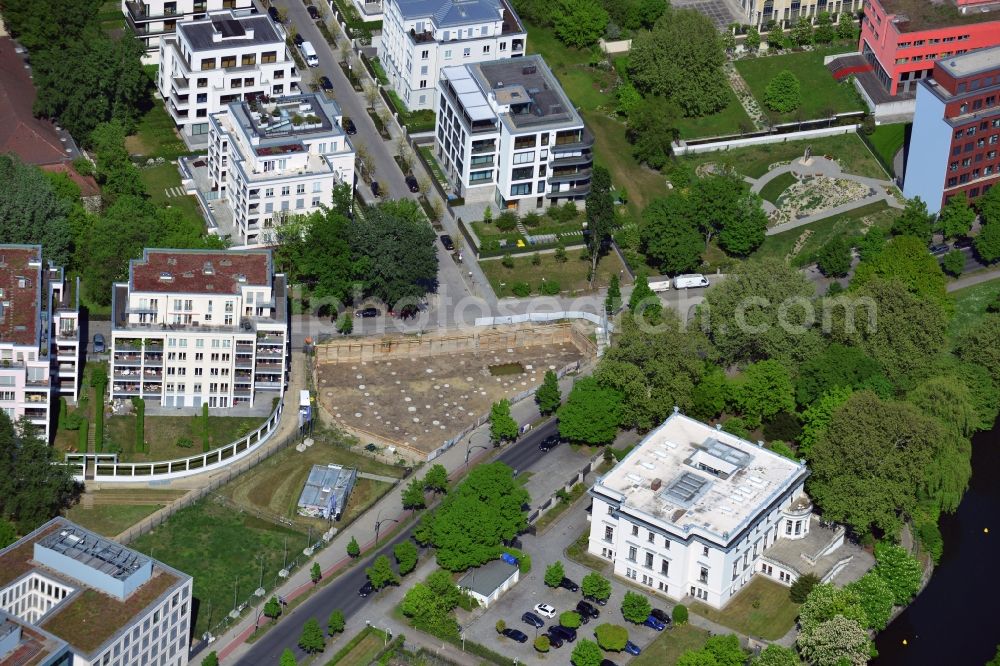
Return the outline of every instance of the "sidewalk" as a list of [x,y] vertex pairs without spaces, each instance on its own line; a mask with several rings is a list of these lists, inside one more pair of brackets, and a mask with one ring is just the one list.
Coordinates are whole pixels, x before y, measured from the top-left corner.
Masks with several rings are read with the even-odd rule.
[[1000,279],[1000,268],[996,268],[990,270],[977,272],[949,283],[946,287],[946,291],[950,293],[967,287],[976,285],[996,279]]
[[[406,482],[398,484],[345,530],[338,533],[323,550],[316,554],[314,561],[318,562],[325,578],[346,567],[352,561],[346,554],[346,547],[352,537],[357,538],[362,550],[362,557],[374,547],[375,524],[377,520],[396,519],[402,521],[411,513],[402,509],[401,496],[406,487]],[[266,599],[274,595],[282,596],[289,602],[309,593],[313,586],[310,575],[311,563],[295,571],[280,588],[270,592],[238,622],[224,634],[218,637],[216,650],[220,660],[238,659],[250,649],[245,641],[254,631],[256,617]],[[458,443],[431,463],[444,465],[453,479],[466,468],[467,445],[472,450],[468,463],[470,467],[490,458],[500,450],[491,446],[488,422],[474,431],[463,443]],[[531,423],[542,417],[533,399],[525,399],[511,407],[512,416],[521,424]],[[574,378],[567,376],[559,382],[564,395],[568,394]],[[381,536],[383,541],[388,536],[383,532]]]

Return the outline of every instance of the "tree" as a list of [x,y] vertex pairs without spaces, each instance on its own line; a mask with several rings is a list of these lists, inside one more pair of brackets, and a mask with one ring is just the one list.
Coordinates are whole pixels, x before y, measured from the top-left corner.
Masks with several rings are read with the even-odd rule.
[[784,113],[796,110],[801,104],[801,86],[799,81],[790,70],[782,70],[771,79],[765,89],[764,98],[764,104],[773,111]]
[[541,634],[536,638],[534,642],[534,646],[537,651],[541,653],[547,653],[550,649],[550,640],[547,634]]
[[727,381],[724,371],[712,365],[706,372],[692,391],[691,395],[692,405],[689,411],[693,417],[704,421],[713,419],[720,414],[725,407],[727,391]]
[[989,372],[994,382],[1000,384],[1000,314],[986,314],[977,324],[967,331],[956,346],[956,351],[959,357],[969,363],[980,365]]
[[[218,654],[214,651],[212,651],[202,659],[201,666],[219,666]],[[285,666],[283,663],[281,666]]]
[[310,575],[311,579],[314,584],[318,583],[322,577],[322,571],[320,566],[318,562],[314,562],[310,570]]
[[597,445],[605,444],[614,440],[619,426],[622,397],[618,391],[600,386],[594,377],[586,377],[576,381],[565,403],[558,410],[560,437],[571,441]]
[[492,405],[490,415],[490,436],[494,446],[498,446],[502,443],[515,440],[519,432],[519,428],[518,424],[511,415],[510,410],[510,402],[506,399],[502,399]]
[[799,666],[800,662],[797,654],[793,649],[777,644],[770,644],[757,656],[752,659],[751,666]]
[[817,265],[824,275],[831,277],[845,277],[850,270],[852,261],[850,243],[842,236],[836,236],[827,241],[817,254]]
[[808,632],[801,632],[797,639],[797,644],[802,655],[809,663],[818,666],[839,666],[844,664],[856,666],[865,666],[871,657],[873,647],[867,632],[856,620],[838,616],[827,621]]
[[652,325],[660,324],[663,311],[661,302],[649,286],[647,273],[640,271],[636,278],[628,305],[634,321],[640,321]]
[[575,611],[565,611],[559,615],[559,625],[572,629],[575,629],[580,627],[582,623],[581,615]]
[[798,377],[796,381],[796,399],[799,404],[805,406],[810,405],[827,392],[835,388],[859,389],[871,385],[871,379],[880,373],[880,365],[858,348],[835,343],[830,345],[818,355],[808,360],[798,368]]
[[1000,219],[983,225],[979,233],[975,239],[974,246],[977,253],[982,260],[987,263],[991,263],[1000,258]]
[[498,619],[495,624],[495,629],[498,634],[502,634],[506,627],[506,622],[502,619]]
[[857,241],[857,247],[861,261],[868,261],[872,259],[884,249],[886,242],[886,235],[884,230],[880,227],[872,226]]
[[392,568],[389,558],[384,555],[379,555],[373,562],[371,567],[366,568],[366,574],[374,589],[380,589],[389,585],[397,585],[400,579]]
[[266,603],[263,610],[263,614],[267,617],[273,620],[277,619],[281,615],[282,611],[281,605],[276,596],[272,596]]
[[859,579],[846,586],[849,591],[856,594],[867,618],[865,628],[880,631],[886,627],[891,616],[895,601],[893,591],[889,585],[876,571],[870,571]]
[[853,18],[850,12],[842,12],[838,20],[837,31],[837,37],[841,39],[850,39],[854,37],[856,31]]
[[694,10],[670,8],[650,32],[641,32],[633,41],[629,61],[629,74],[634,85],[644,93],[669,98],[681,108],[685,116],[694,117],[713,113],[726,106],[728,98],[725,77],[721,69],[725,59],[723,45],[718,32],[710,19]]
[[403,509],[416,510],[426,507],[426,500],[424,492],[424,482],[415,475],[407,485],[403,492],[401,498]]
[[584,48],[594,44],[602,36],[610,16],[597,0],[558,0],[559,9],[554,16],[554,31],[559,40],[568,46]]
[[833,41],[836,36],[836,31],[833,25],[832,17],[829,12],[819,12],[816,17],[816,24],[814,34],[814,41],[821,44],[828,44]]
[[585,214],[587,225],[587,245],[591,260],[591,275],[590,284],[592,288],[599,258],[605,249],[615,223],[615,213],[614,204],[611,192],[611,177],[609,171],[603,166],[594,166],[592,170],[591,187],[585,201]]
[[959,249],[953,249],[944,255],[941,262],[942,269],[948,274],[954,277],[958,277],[963,272],[966,261],[966,257],[963,251]]
[[30,244],[41,244],[46,261],[51,260],[58,266],[65,266],[69,263],[72,235],[67,218],[71,205],[56,193],[52,184],[39,168],[22,163],[15,154],[0,155],[0,180],[4,185],[0,190],[0,238],[5,243]]
[[799,610],[799,625],[802,632],[807,632],[836,616],[841,616],[856,620],[863,626],[867,623],[867,617],[858,594],[845,588],[838,588],[832,584],[826,583],[814,586]]
[[450,485],[449,484],[447,468],[440,464],[434,464],[428,471],[424,477],[423,482],[425,489],[429,490],[437,494],[444,493],[448,493]]
[[967,236],[976,218],[976,213],[969,205],[966,195],[963,193],[949,197],[939,213],[937,223],[938,228],[946,240]]
[[581,639],[574,648],[571,657],[571,664],[574,666],[599,666],[603,658],[603,655],[599,646],[595,642],[585,639]]
[[617,312],[621,305],[622,300],[621,296],[620,281],[618,274],[612,274],[609,283],[605,300],[605,313],[610,316]]
[[633,155],[636,160],[654,169],[662,169],[668,162],[672,154],[672,145],[678,136],[677,119],[680,115],[680,109],[666,98],[654,95],[647,95],[636,100],[631,106],[628,116],[626,137],[633,146]]
[[629,81],[620,81],[615,90],[616,104],[616,112],[621,115],[627,118],[639,107],[643,100],[643,97]]
[[891,590],[896,605],[906,605],[918,591],[923,578],[923,570],[919,562],[902,547],[880,540],[875,547],[876,566],[874,572],[883,579]]
[[619,652],[623,650],[628,639],[628,632],[626,628],[620,625],[610,624],[600,624],[595,629],[595,636],[600,647],[605,650]]
[[755,26],[751,26],[748,30],[744,42],[745,48],[752,54],[756,54],[759,49],[761,42],[761,37],[759,29]]
[[802,414],[802,430],[799,441],[799,449],[805,457],[809,458],[811,448],[825,432],[836,410],[840,408],[853,395],[850,387],[832,387],[808,407]]
[[740,639],[734,634],[725,634],[723,635],[712,635],[706,641],[702,650],[713,656],[718,666],[744,666],[747,658],[747,654],[742,648],[740,644]]
[[733,385],[734,402],[742,415],[753,423],[760,423],[762,419],[767,419],[782,411],[793,411],[795,407],[794,391],[789,373],[786,367],[776,360],[766,360],[748,365],[742,376]]
[[801,15],[791,30],[791,37],[793,42],[798,46],[804,46],[811,43],[813,39],[813,28],[810,18]]
[[418,549],[412,541],[406,540],[395,545],[393,551],[398,567],[400,576],[404,576],[415,569],[418,559]]
[[586,597],[591,597],[600,600],[605,600],[609,598],[611,593],[611,585],[610,581],[597,572],[591,572],[584,576],[581,582],[581,588],[582,594]]
[[674,275],[691,271],[701,264],[701,255],[705,248],[705,243],[690,208],[688,197],[680,193],[654,199],[643,212],[643,221],[640,232],[645,253],[663,273]]
[[304,651],[310,654],[321,652],[325,647],[325,637],[318,621],[314,618],[311,618],[304,624],[302,633],[298,641],[298,646]]
[[969,436],[978,428],[985,425],[981,421],[969,387],[962,379],[954,375],[936,375],[924,381],[908,394],[907,400],[923,412],[938,419],[944,427],[953,427],[963,437]]
[[789,590],[789,596],[792,601],[800,604],[805,602],[809,594],[816,585],[820,583],[820,578],[811,572],[799,576],[792,585]]
[[328,633],[331,637],[337,634],[341,633],[345,630],[346,622],[344,614],[341,610],[338,609],[331,612],[328,621],[327,629]]
[[0,519],[0,548],[4,548],[18,540],[16,526],[8,520]]
[[297,661],[293,652],[290,648],[285,648],[281,655],[279,662],[279,666],[297,666]]
[[705,237],[706,244],[716,235],[723,250],[732,255],[747,256],[763,242],[768,219],[762,208],[762,199],[756,194],[751,193],[748,186],[738,174],[732,171],[697,179],[693,184],[690,195],[691,202],[690,213],[698,223]]
[[355,537],[353,535],[346,548],[348,555],[352,558],[357,558],[360,554],[360,547]]
[[893,221],[892,232],[897,235],[909,235],[921,239],[925,244],[931,240],[932,234],[932,217],[928,212],[926,204],[918,196],[906,201],[903,212]]
[[627,591],[624,596],[621,607],[622,614],[625,619],[631,622],[638,624],[644,622],[648,617],[652,609],[651,605],[647,597],[638,593]]
[[546,567],[544,578],[544,582],[547,586],[557,588],[560,584],[565,574],[563,565],[561,561],[557,561]]
[[676,604],[671,612],[672,621],[675,626],[680,626],[687,623],[689,614],[686,606],[682,604]]
[[975,205],[982,219],[983,224],[988,224],[992,222],[1000,221],[1000,192],[991,187],[976,200]]

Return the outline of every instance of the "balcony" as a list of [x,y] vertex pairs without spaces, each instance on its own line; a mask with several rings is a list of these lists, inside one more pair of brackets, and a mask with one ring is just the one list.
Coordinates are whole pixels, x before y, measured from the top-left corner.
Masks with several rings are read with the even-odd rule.
[[34,377],[36,378],[28,377],[26,380],[26,385],[30,387],[30,386],[39,387],[48,387],[50,384],[50,377],[46,375],[47,376],[41,377]]
[[490,141],[488,142],[474,142],[472,148],[471,152],[473,155],[487,153],[495,153],[497,149],[495,141]]
[[553,169],[557,169],[561,167],[578,166],[590,166],[593,161],[593,157],[590,151],[583,151],[583,154],[554,158],[549,162],[549,166]]
[[567,189],[555,191],[549,191],[546,195],[546,197],[552,199],[556,198],[577,197],[585,196],[590,193],[591,186],[589,182],[588,183]]
[[283,335],[260,332],[257,336],[257,345],[284,345],[285,341],[285,337]]
[[152,395],[157,395],[161,394],[162,390],[161,385],[153,383],[143,383],[143,393],[147,395],[154,394]]
[[234,389],[233,395],[237,397],[243,397],[248,398],[252,396],[252,391],[249,389]]
[[557,134],[555,143],[552,147],[553,154],[560,151],[582,150],[591,148],[594,143],[594,138],[592,134],[584,129]]
[[137,366],[141,364],[141,355],[137,353],[115,353],[113,361],[113,365],[133,365]]
[[147,353],[144,358],[143,365],[148,366],[159,367],[163,365],[163,357],[162,353],[151,354]]
[[190,86],[189,78],[181,77],[174,77],[172,80],[174,89],[180,91],[184,91],[189,90]]
[[418,33],[413,29],[410,29],[409,34],[412,41],[417,44],[431,43],[435,41],[434,38],[433,32],[425,31]]
[[579,170],[563,170],[551,173],[548,179],[548,183],[560,183],[573,182],[583,180],[589,181],[591,177],[591,168]]
[[112,386],[112,397],[125,396],[139,395],[140,391],[140,387],[139,384],[127,383],[119,383],[115,382]]
[[31,408],[25,410],[24,415],[27,419],[33,422],[40,421],[45,422],[48,418],[48,409],[43,409]]
[[[126,15],[134,21],[143,22],[154,21],[183,16],[183,12],[177,10],[176,3],[165,3],[162,13],[156,14],[150,13],[146,4],[136,1],[129,1],[125,3],[128,14]],[[195,3],[203,6],[205,3]]]
[[243,358],[237,357],[235,360],[235,367],[238,369],[252,369],[254,364],[252,358]]

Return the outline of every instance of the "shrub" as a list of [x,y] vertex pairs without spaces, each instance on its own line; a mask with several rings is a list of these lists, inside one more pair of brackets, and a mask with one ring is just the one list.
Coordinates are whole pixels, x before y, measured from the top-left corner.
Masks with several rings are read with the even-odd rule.
[[787,458],[798,461],[799,457],[794,450],[783,441],[779,440],[775,440],[767,444],[767,448],[772,451]]
[[88,444],[89,422],[87,418],[81,418],[78,430],[78,452],[88,452]]
[[579,628],[582,623],[582,619],[579,613],[575,611],[567,611],[560,614],[559,619],[559,624],[562,626],[573,629]]
[[486,224],[492,223],[493,219],[493,213],[491,207],[487,206],[487,207],[484,211],[482,221]]
[[498,634],[502,634],[506,627],[506,622],[502,619],[498,619],[495,625],[495,628]]
[[511,285],[511,290],[514,295],[521,298],[529,296],[531,293],[531,288],[529,284],[525,282],[518,282]]
[[817,584],[821,581],[815,574],[808,573],[798,577],[789,590],[789,596],[791,600],[796,603],[804,603],[810,593]]
[[78,430],[81,426],[84,420],[85,420],[81,413],[82,407],[81,410],[75,411],[66,415],[64,430]]
[[944,256],[942,260],[942,267],[945,272],[957,278],[963,272],[966,259],[965,255],[960,249],[953,249]]
[[774,111],[784,113],[797,109],[801,103],[801,88],[800,83],[793,73],[787,70],[783,70],[773,77],[766,87],[764,95],[764,105]]
[[547,635],[544,634],[537,637],[534,642],[534,646],[537,651],[543,653],[547,653],[550,649],[550,643],[549,639]]
[[652,609],[650,602],[644,595],[635,592],[627,591],[624,596],[621,607],[622,614],[625,619],[631,622],[638,624],[644,622],[647,618]]
[[723,430],[729,433],[745,439],[749,438],[750,432],[746,425],[745,420],[741,417],[733,417],[726,420],[723,424]]
[[193,440],[187,437],[180,437],[176,442],[176,446],[183,448],[193,448]]
[[671,614],[672,620],[674,625],[682,625],[688,623],[688,610],[684,604],[677,604],[673,609]]
[[522,222],[525,227],[532,228],[536,228],[541,224],[542,220],[541,216],[535,212],[529,212],[522,218]]
[[516,228],[518,220],[517,215],[510,211],[503,211],[497,218],[496,223],[497,229],[501,231],[512,231]]
[[561,285],[556,280],[547,280],[542,282],[539,287],[539,292],[544,295],[553,296],[558,295],[561,290]]
[[561,561],[557,561],[545,568],[544,581],[545,585],[555,588],[559,586],[565,574],[563,565]]
[[541,256],[539,252],[535,252],[532,256],[531,261],[532,266],[538,266],[542,263]]
[[501,263],[505,268],[512,269],[514,268],[514,260],[510,253],[506,253],[501,260]]
[[561,244],[554,250],[554,257],[558,262],[563,263],[567,261],[567,255],[565,247]]
[[595,636],[600,647],[605,650],[614,651],[619,651],[623,650],[628,639],[628,632],[626,628],[620,625],[608,624],[602,624],[595,628]]

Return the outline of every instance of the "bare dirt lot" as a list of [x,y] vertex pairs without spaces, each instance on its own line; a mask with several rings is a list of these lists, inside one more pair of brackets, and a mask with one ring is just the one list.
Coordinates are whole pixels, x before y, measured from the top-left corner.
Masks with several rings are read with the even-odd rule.
[[413,453],[426,455],[456,435],[490,409],[491,404],[503,398],[510,398],[539,386],[547,369],[556,371],[585,358],[586,352],[568,339],[562,342],[467,352],[457,352],[380,360],[358,360],[336,363],[318,363],[316,373],[320,403],[328,417],[364,440],[366,435],[383,443],[406,446]]

